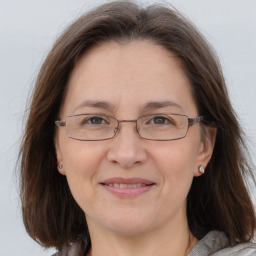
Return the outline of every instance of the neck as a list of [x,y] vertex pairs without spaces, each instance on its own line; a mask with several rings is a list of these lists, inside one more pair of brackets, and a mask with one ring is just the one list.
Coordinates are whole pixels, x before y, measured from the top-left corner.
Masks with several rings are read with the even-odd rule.
[[110,232],[106,233],[101,231],[97,233],[97,229],[93,228],[93,232],[90,231],[92,246],[90,252],[87,256],[108,256],[112,255],[133,256],[137,255],[144,256],[168,256],[172,255],[179,256],[187,256],[198,241],[192,234],[189,229],[187,223],[184,225],[176,225],[171,227],[167,224],[159,230],[154,230],[150,232],[145,232],[140,234],[126,235],[114,232]]

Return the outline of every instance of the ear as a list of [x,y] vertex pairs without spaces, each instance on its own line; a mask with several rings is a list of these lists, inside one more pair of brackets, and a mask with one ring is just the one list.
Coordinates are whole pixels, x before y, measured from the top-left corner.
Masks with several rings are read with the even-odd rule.
[[197,159],[194,172],[194,176],[196,176],[197,177],[202,175],[203,174],[199,171],[199,167],[202,166],[205,168],[210,160],[213,152],[216,138],[217,132],[217,128],[216,128],[208,126],[204,128],[204,129],[198,152]]
[[57,162],[56,165],[57,163],[57,170],[58,170],[60,174],[64,175],[66,174],[65,171],[64,167],[62,154],[60,148],[59,141],[57,137],[58,136],[55,136],[54,141],[55,150]]

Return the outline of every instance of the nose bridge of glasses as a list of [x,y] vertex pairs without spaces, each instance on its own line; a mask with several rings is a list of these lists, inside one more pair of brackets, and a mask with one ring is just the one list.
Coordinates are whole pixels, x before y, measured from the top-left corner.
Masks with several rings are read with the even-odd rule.
[[118,120],[119,125],[120,123],[129,122],[133,122],[137,123],[137,120]]
[[123,123],[127,122],[130,123],[135,123],[136,125],[136,130],[138,133],[137,124],[137,120],[117,120],[118,124],[117,128],[116,126],[114,131],[116,135],[116,133],[120,130],[120,124]]

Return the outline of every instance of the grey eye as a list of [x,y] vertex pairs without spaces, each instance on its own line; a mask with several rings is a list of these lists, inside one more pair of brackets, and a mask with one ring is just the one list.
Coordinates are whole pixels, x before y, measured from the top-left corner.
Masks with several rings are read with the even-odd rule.
[[162,125],[167,124],[171,124],[173,123],[172,120],[164,116],[154,116],[154,117],[149,120],[148,120],[146,124]]
[[108,122],[103,118],[99,116],[92,116],[92,117],[84,119],[83,122],[84,124],[95,125],[108,124]]
[[154,117],[153,120],[154,124],[163,124],[170,123],[170,120],[166,118],[161,116],[156,116],[158,117]]
[[102,124],[104,121],[104,119],[100,117],[92,117],[88,119],[88,122],[92,124]]

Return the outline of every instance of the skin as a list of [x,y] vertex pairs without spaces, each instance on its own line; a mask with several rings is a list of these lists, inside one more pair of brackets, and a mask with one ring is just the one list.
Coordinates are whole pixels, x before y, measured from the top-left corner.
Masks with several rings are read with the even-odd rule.
[[[58,129],[55,140],[56,153],[58,164],[63,164],[63,168],[58,170],[61,174],[66,175],[70,189],[75,199],[85,213],[93,246],[89,254],[94,256],[107,255],[161,255],[187,255],[198,241],[189,231],[186,215],[186,200],[193,178],[201,175],[198,169],[200,165],[206,166],[212,154],[215,136],[215,132],[209,131],[207,136],[202,136],[200,124],[196,124],[190,127],[187,136],[183,139],[172,141],[151,141],[140,138],[136,131],[134,123],[122,123],[121,128],[116,137],[110,140],[88,142],[75,140],[68,138],[63,127]],[[198,111],[191,92],[191,85],[177,58],[164,48],[149,41],[136,41],[125,44],[121,44],[113,42],[103,44],[92,49],[79,59],[70,77],[67,91],[60,112],[61,120],[65,120],[68,115],[83,113],[104,113],[120,119],[136,119],[142,115],[154,113],[179,113],[186,114],[190,117],[198,117]],[[121,198],[111,193],[101,186],[100,182],[113,177],[141,178],[151,180],[156,184],[147,192],[131,198]],[[174,105],[160,108],[147,109],[143,107],[149,102],[162,102],[167,100],[176,103],[179,107]],[[83,102],[88,100],[108,102],[112,108],[102,108],[91,106],[80,106]]]

